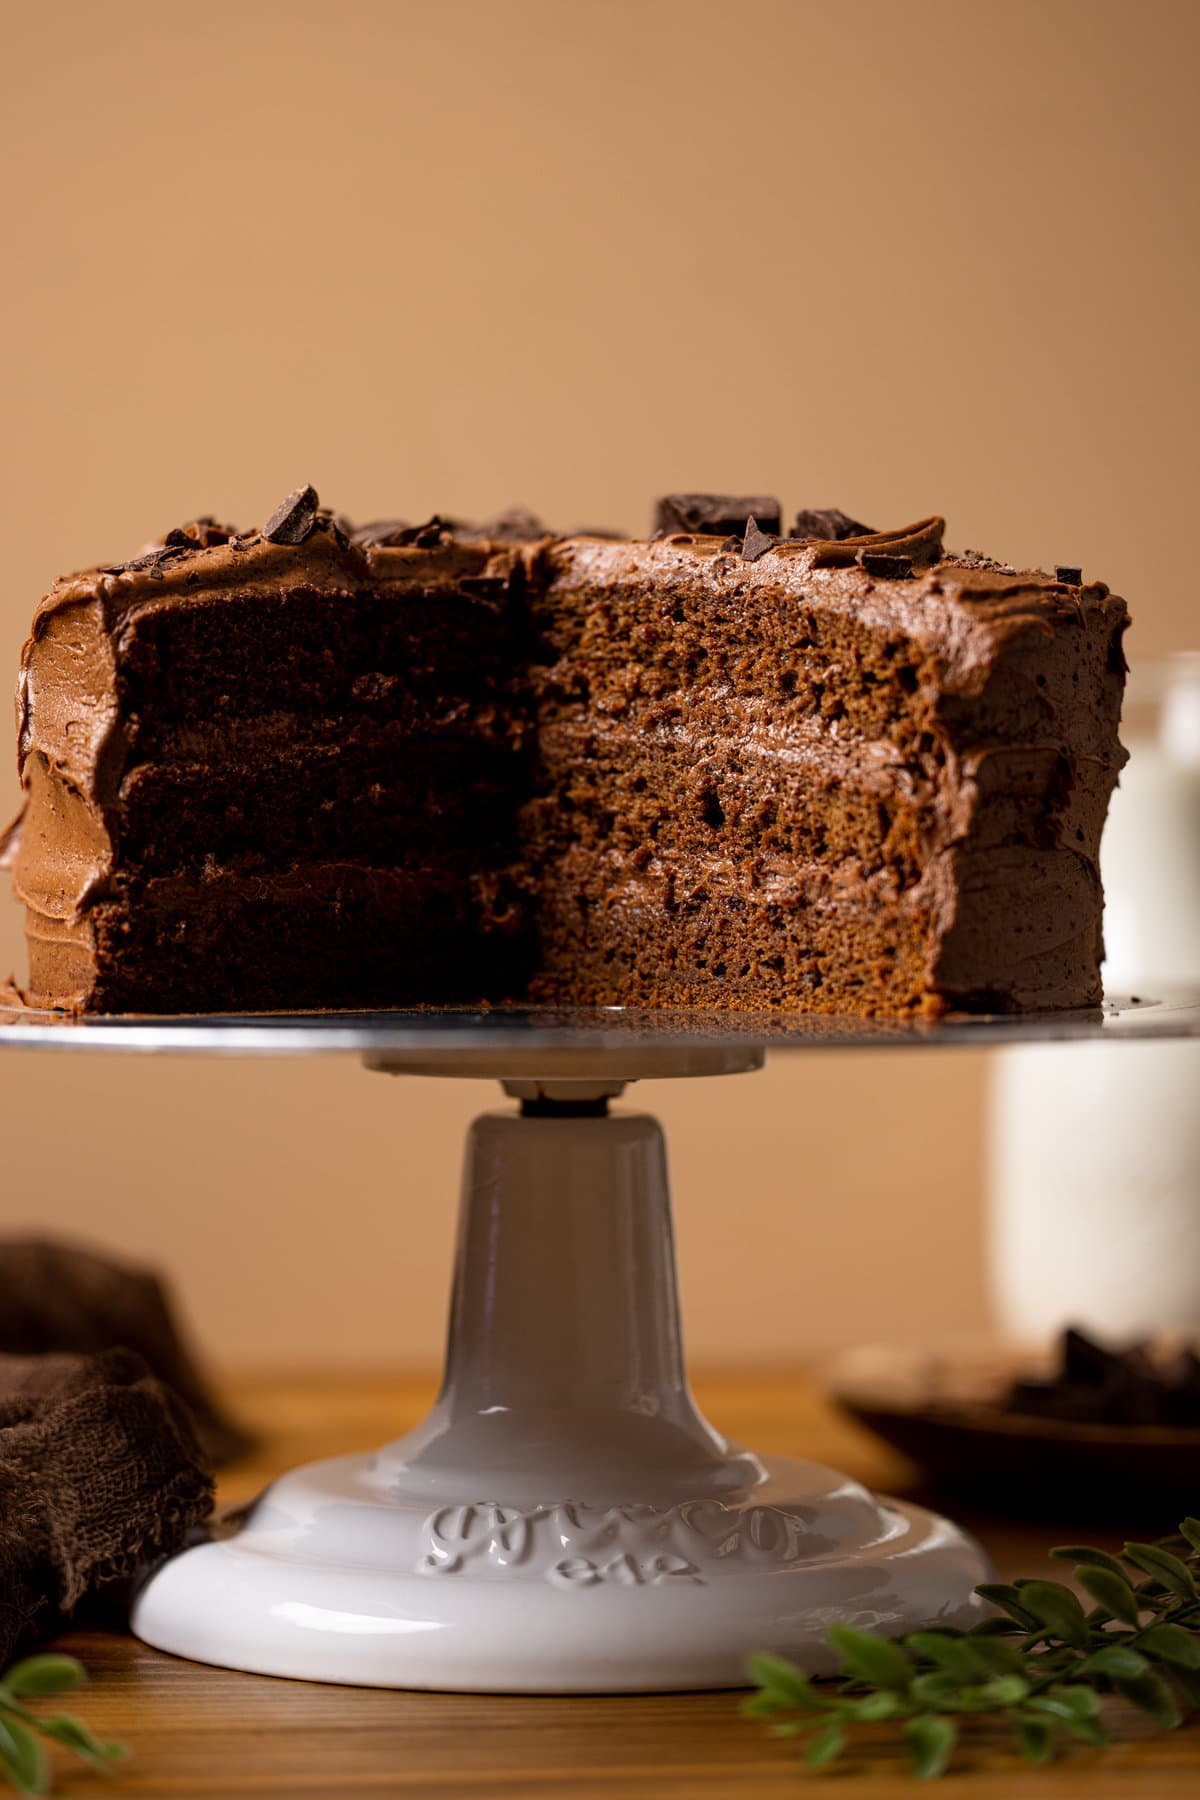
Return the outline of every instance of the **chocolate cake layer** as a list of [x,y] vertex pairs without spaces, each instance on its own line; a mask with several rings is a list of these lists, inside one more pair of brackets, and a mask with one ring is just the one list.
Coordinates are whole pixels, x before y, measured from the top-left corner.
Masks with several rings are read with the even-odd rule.
[[516,806],[520,792],[520,764],[484,743],[406,738],[395,743],[347,748],[323,745],[224,766],[217,761],[137,765],[123,780],[116,809],[123,867],[141,874],[167,874],[215,861],[223,866],[263,870],[291,867],[308,858],[339,860],[361,856],[367,847],[372,861],[381,867],[403,867],[441,855],[453,842],[512,861],[517,855]]
[[1077,758],[1069,766],[1059,749],[995,746],[969,751],[941,769],[932,754],[908,760],[887,740],[825,739],[814,721],[783,729],[730,697],[723,703],[731,722],[744,713],[738,731],[724,737],[699,701],[672,722],[641,712],[630,719],[605,719],[581,705],[540,727],[538,781],[544,791],[523,810],[523,832],[528,848],[608,841],[625,850],[722,846],[743,856],[782,852],[801,857],[856,858],[866,866],[902,865],[914,880],[930,855],[967,832],[980,845],[1011,843],[1047,848],[1092,842],[1100,831],[1112,784],[1112,769],[1099,759]]
[[19,753],[26,800],[15,882],[28,908],[32,1000],[97,1010],[249,1010],[515,999],[863,1011],[1090,1006],[1100,995],[1099,833],[1117,771],[1125,605],[1102,587],[943,554],[940,519],[874,534],[843,513],[801,511],[794,539],[780,539],[778,503],[683,494],[663,504],[654,541],[555,536],[515,513],[491,527],[386,524],[351,532],[301,489],[256,534],[196,521],[131,562],[60,581],[38,611],[19,688]]
[[152,1012],[295,1010],[423,1004],[433,990],[447,1003],[471,1001],[499,978],[509,984],[527,979],[528,951],[520,936],[523,916],[514,898],[472,872],[460,857],[458,864],[396,869],[311,860],[288,872],[262,876],[217,869],[202,877],[157,877],[123,886],[88,906],[82,922],[35,913],[28,933],[31,989],[36,993],[69,995],[85,989],[91,1010]]
[[[952,850],[911,887],[903,888],[887,870],[867,871],[851,860],[836,866],[765,857],[753,868],[722,858],[671,855],[648,859],[577,846],[545,874],[538,904],[539,963],[532,990],[540,1000],[612,1006],[633,990],[643,1005],[760,1007],[766,990],[779,1010],[874,1012],[926,1010],[932,992],[942,1008],[1006,1011],[1057,1008],[1064,994],[1093,993],[1100,895],[1094,867],[1086,857],[1011,848],[972,852]],[[981,972],[987,967],[1004,972],[991,980]]]

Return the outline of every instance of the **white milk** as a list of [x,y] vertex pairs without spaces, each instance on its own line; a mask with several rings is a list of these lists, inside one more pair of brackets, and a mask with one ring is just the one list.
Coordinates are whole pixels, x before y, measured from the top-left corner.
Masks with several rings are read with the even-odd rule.
[[[1200,1042],[1030,1047],[996,1057],[991,1084],[988,1150],[990,1277],[997,1322],[1008,1335],[1043,1336],[1071,1321],[1115,1337],[1167,1329],[1200,1329]],[[1100,858],[1105,888],[1106,993],[1151,996],[1161,985],[1200,984],[1200,655],[1183,655],[1131,681],[1135,728],[1125,739],[1132,753],[1110,811]],[[1159,690],[1155,735],[1136,735],[1136,704],[1147,675]]]

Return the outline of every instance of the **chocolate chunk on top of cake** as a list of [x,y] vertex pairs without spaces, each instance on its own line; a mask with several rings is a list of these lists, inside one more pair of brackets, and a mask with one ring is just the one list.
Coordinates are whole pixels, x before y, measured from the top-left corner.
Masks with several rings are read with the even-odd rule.
[[1125,605],[1105,589],[943,553],[941,520],[875,533],[838,511],[801,512],[794,537],[780,538],[781,508],[765,497],[670,496],[651,541],[551,533],[525,513],[480,528],[441,518],[352,530],[302,487],[248,535],[204,519],[176,529],[137,559],[60,581],[40,607],[21,667],[19,756],[26,803],[14,868],[27,915],[32,1002],[88,1010],[256,1010],[501,1000],[872,1013],[1091,1006],[1100,998],[1099,832],[1123,755],[1117,740]]

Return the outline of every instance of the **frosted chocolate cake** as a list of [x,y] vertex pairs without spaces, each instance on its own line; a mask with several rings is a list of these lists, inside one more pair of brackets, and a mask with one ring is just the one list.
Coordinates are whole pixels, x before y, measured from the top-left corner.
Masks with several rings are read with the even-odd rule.
[[649,541],[550,533],[523,513],[478,528],[441,520],[349,528],[304,489],[288,497],[262,530],[242,534],[204,519],[177,528],[135,559],[60,580],[39,608],[20,672],[18,754],[26,806],[11,839],[17,892],[27,908],[31,1004],[94,1011],[266,1010],[514,1000],[859,1013],[1080,1007],[1098,1001],[1101,905],[1096,851],[1118,768],[1125,604],[1075,569],[1020,573],[978,556],[945,554],[940,519],[879,533],[834,511],[801,513],[788,534],[769,497],[669,496]]

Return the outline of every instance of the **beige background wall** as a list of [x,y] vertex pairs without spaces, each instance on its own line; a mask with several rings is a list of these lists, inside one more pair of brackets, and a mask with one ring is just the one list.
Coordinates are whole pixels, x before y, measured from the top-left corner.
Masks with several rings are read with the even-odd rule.
[[[944,510],[953,542],[1036,563],[1077,562],[1128,594],[1136,614],[1135,655],[1200,643],[1195,610],[1197,59],[1200,9],[1192,0],[820,0],[438,0],[239,0],[7,4],[0,61],[0,179],[3,183],[0,662],[13,669],[33,603],[61,569],[130,553],[151,534],[201,510],[249,525],[303,479],[352,516],[486,511],[520,499],[554,522],[643,526],[653,494],[680,486],[777,490],[788,506],[837,504],[880,525]],[[343,1065],[87,1062],[3,1056],[0,1223],[78,1231],[168,1265],[206,1342],[225,1360],[427,1359],[440,1337],[460,1127],[492,1094],[474,1084],[385,1082]],[[923,1056],[805,1058],[732,1082],[643,1089],[673,1130],[685,1294],[693,1349],[702,1357],[771,1357],[867,1335],[915,1339],[980,1317],[978,1126],[982,1064]],[[16,909],[0,902],[0,961],[20,957]]]

